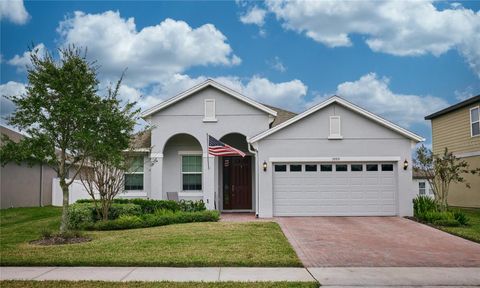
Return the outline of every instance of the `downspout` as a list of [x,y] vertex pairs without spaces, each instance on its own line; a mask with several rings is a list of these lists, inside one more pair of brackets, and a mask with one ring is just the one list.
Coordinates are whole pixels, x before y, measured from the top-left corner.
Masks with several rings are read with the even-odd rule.
[[256,208],[255,210],[256,218],[260,217],[259,216],[258,212],[259,210],[259,183],[258,178],[259,180],[259,175],[260,171],[257,169],[259,169],[258,150],[254,148],[253,149],[253,145],[250,144],[252,143],[248,143],[248,148],[249,152],[254,154],[255,156],[255,200],[256,198],[255,204]]

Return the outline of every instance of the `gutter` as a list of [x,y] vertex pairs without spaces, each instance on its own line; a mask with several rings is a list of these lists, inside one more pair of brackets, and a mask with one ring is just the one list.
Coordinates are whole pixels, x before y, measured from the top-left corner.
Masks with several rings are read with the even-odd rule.
[[247,142],[248,145],[247,145],[249,152],[254,154],[255,156],[255,200],[256,198],[255,205],[255,212],[256,218],[259,218],[259,213],[258,215],[259,207],[259,175],[260,171],[258,170],[259,168],[258,150],[254,148],[252,144]]

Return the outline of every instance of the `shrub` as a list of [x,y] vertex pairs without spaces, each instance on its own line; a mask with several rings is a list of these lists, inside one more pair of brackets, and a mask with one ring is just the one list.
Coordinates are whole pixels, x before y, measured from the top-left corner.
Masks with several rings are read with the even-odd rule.
[[95,210],[93,204],[82,202],[84,203],[78,203],[70,205],[68,209],[68,221],[70,229],[82,229],[93,224],[95,219]]
[[466,216],[466,214],[459,210],[453,210],[453,215],[456,221],[458,221],[460,225],[468,225],[470,219]]
[[112,220],[113,220],[125,215],[141,215],[142,211],[141,206],[134,204],[131,203],[123,204],[114,203],[110,208],[108,218]]
[[141,217],[133,215],[123,215],[118,218],[119,219],[103,221],[98,221],[93,227],[94,229],[99,230],[115,230],[126,229],[139,228],[143,227],[144,223]]
[[170,200],[162,200],[142,199],[138,198],[136,199],[128,199],[130,204],[131,203],[141,206],[143,213],[147,214],[149,213],[153,213],[157,210],[162,209],[174,211],[178,211],[181,210],[178,202]]
[[413,200],[414,216],[419,219],[423,219],[426,212],[431,211],[437,211],[437,206],[435,202],[431,197],[425,196],[418,196],[414,199]]
[[188,200],[180,200],[179,202],[180,210],[183,211],[188,212],[205,211],[206,209],[205,202],[204,204],[203,200],[196,201]]

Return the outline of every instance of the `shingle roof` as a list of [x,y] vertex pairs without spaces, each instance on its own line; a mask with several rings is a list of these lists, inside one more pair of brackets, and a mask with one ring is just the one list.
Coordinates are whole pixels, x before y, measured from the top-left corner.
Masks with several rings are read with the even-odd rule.
[[456,104],[448,107],[444,109],[429,115],[425,117],[425,120],[430,120],[437,117],[466,106],[467,106],[476,102],[480,101],[480,95],[477,95]]
[[135,150],[136,149],[147,149],[151,148],[151,130],[148,129],[148,130],[140,132],[135,134],[134,137],[131,142],[131,148]]
[[296,113],[279,108],[272,106],[264,104],[263,105],[277,112],[277,117],[276,115],[275,119],[272,124],[272,127],[274,127],[280,124],[297,115]]

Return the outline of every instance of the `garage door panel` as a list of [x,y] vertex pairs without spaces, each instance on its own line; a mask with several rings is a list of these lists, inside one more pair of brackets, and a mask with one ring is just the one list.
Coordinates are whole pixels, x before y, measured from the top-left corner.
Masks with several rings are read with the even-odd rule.
[[[348,163],[348,171],[335,171],[335,166],[331,172],[316,171],[308,172],[302,166],[302,172],[290,172],[288,168],[286,172],[274,172],[273,180],[274,196],[274,215],[279,216],[370,216],[378,215],[383,216],[396,215],[396,171],[365,171],[365,165],[363,165],[364,171],[352,171]],[[381,169],[381,165],[377,166]]]

